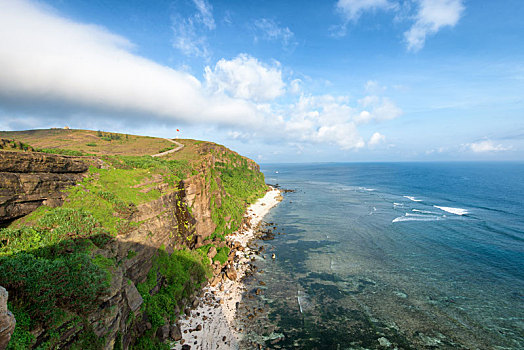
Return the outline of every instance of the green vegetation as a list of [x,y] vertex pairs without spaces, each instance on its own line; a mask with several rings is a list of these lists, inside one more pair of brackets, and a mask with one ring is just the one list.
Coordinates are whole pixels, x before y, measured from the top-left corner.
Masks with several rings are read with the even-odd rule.
[[56,154],[74,156],[91,156],[95,154],[86,153],[79,151],[63,149],[55,148],[40,148],[35,150],[38,152],[52,154]]
[[226,154],[226,162],[216,162],[216,168],[211,170],[210,178],[207,180],[211,182],[211,190],[216,192],[219,188],[216,180],[217,176],[226,195],[219,200],[213,195],[211,202],[212,219],[217,226],[214,233],[214,237],[223,237],[237,230],[241,223],[247,205],[252,203],[263,196],[267,188],[263,174],[249,168],[247,160],[237,154],[231,153]]
[[[8,228],[0,229],[0,284],[10,291],[10,308],[15,314],[17,326],[8,349],[24,349],[35,347],[35,337],[31,332],[40,327],[45,330],[45,337],[39,336],[38,349],[52,349],[63,343],[69,333],[80,337],[66,340],[71,349],[102,349],[105,340],[95,335],[86,316],[100,305],[100,298],[108,293],[116,269],[122,267],[126,259],[132,259],[138,254],[133,249],[113,254],[114,240],[142,224],[133,219],[139,205],[159,198],[168,191],[179,191],[180,181],[197,174],[196,170],[213,156],[219,160],[204,173],[211,190],[211,216],[217,227],[213,236],[221,238],[237,229],[241,223],[246,206],[262,196],[266,189],[263,175],[254,169],[248,160],[218,145],[184,139],[184,153],[170,154],[166,159],[144,156],[100,155],[104,163],[104,169],[91,167],[81,182],[66,190],[67,198],[62,207],[52,208],[42,206],[29,215],[16,221]],[[207,254],[211,244],[194,251],[176,250],[169,255],[163,248],[158,250],[146,280],[137,287],[144,300],[140,312],[130,314],[126,322],[131,329],[135,320],[141,320],[143,312],[152,326],[135,344],[134,349],[169,349],[155,338],[156,331],[167,322],[175,322],[177,307],[212,274]],[[158,139],[82,130],[47,130],[16,133],[41,143],[36,146],[43,152],[78,156],[85,155],[85,146],[96,147],[95,153],[110,143],[123,149],[143,143],[152,149],[164,151],[174,147]],[[178,226],[184,228],[184,236],[170,235],[180,240],[192,238],[193,229],[188,220],[192,211],[183,200],[177,200],[176,207]],[[229,247],[220,247],[214,259],[223,263],[227,262]],[[122,346],[120,333],[115,346]],[[106,139],[112,142],[91,142]],[[42,134],[47,141],[39,140]]]
[[0,149],[12,150],[25,151],[34,151],[33,147],[27,144],[20,141],[13,140],[7,139],[0,139]]
[[226,263],[230,250],[230,248],[226,246],[227,247],[221,247],[217,249],[217,253],[213,259],[214,261],[218,261],[222,264]]
[[[209,261],[206,256],[198,251],[181,250],[175,251],[170,255],[160,248],[153,262],[153,266],[149,272],[146,281],[138,285],[137,288],[144,300],[143,307],[152,325],[152,329],[148,331],[144,337],[151,338],[156,332],[158,328],[162,326],[168,321],[174,321],[176,318],[175,309],[184,297],[189,297],[193,290],[200,288],[202,283],[211,275]],[[150,291],[165,280],[164,286],[154,295],[150,295]]]
[[[45,149],[52,150],[56,149],[76,151],[84,153],[95,153],[98,155],[132,155],[136,156],[157,154],[159,149],[172,146],[172,143],[162,138],[154,138],[142,136],[112,133],[103,131],[78,130],[70,129],[42,129],[40,130],[16,131],[0,131],[0,138],[7,139],[13,139],[19,142],[31,145],[36,149]],[[95,142],[97,146],[90,146]]]
[[171,146],[164,148],[158,151],[158,153],[161,153],[166,152],[175,148],[175,146]]
[[[60,337],[60,329],[74,327],[84,328],[83,336],[89,336],[87,321],[83,318],[98,306],[98,297],[105,293],[109,285],[111,276],[106,258],[101,257],[91,258],[91,251],[104,246],[111,238],[106,235],[96,220],[85,211],[65,208],[58,208],[47,211],[40,211],[38,220],[30,227],[1,229],[0,236],[0,284],[9,290],[12,309],[17,320],[17,325],[9,349],[27,349],[34,339],[30,332],[37,324],[49,330],[50,339],[40,348],[51,349]],[[77,340],[79,348],[90,348],[81,344],[87,339],[83,338]]]
[[106,132],[106,133],[99,131],[98,130],[97,135],[98,137],[105,141],[109,141],[110,142],[114,140],[121,140],[122,138],[121,134],[113,133]]

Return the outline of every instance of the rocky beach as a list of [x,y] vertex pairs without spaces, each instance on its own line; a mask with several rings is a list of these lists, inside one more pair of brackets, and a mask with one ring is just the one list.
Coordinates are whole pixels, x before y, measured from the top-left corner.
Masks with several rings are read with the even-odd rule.
[[[174,349],[237,349],[242,338],[242,328],[236,326],[237,309],[241,302],[246,289],[243,283],[243,278],[250,273],[252,259],[260,252],[249,247],[249,242],[255,238],[263,217],[282,200],[280,189],[272,188],[266,195],[248,208],[245,217],[245,222],[239,231],[227,237],[227,243],[231,250],[227,263],[201,292],[199,297],[193,303],[194,308],[184,310],[186,315],[181,318],[178,325],[181,338],[179,342],[175,345]],[[264,258],[270,259],[271,255]]]

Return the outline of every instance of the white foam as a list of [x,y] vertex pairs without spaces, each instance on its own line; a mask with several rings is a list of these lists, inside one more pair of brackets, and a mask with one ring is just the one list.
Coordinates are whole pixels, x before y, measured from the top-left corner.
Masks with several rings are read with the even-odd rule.
[[435,216],[429,216],[425,215],[423,216],[404,216],[398,217],[392,220],[392,223],[408,221],[436,221],[441,220],[441,217]]
[[450,213],[457,215],[464,215],[469,213],[467,209],[459,208],[447,207],[441,206],[437,206],[435,205],[433,206],[444,211]]
[[372,188],[360,187],[359,186],[359,190],[368,191],[376,191],[376,190]]
[[401,203],[394,202],[393,205],[396,206],[403,206],[403,204]]
[[418,199],[412,196],[403,196],[403,197],[415,202],[420,202],[423,200],[419,199]]
[[443,217],[432,215],[421,214],[409,213],[405,213],[405,215],[403,216],[398,217],[392,220],[392,223],[398,222],[411,221],[435,221],[443,219],[441,218]]
[[416,209],[412,209],[413,212],[415,212],[427,214],[434,214],[438,215],[437,213],[430,211]]

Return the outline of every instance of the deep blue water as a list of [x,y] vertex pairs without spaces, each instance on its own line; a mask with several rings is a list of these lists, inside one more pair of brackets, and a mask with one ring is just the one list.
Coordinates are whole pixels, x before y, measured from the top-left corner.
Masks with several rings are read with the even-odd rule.
[[264,281],[264,308],[268,311],[267,324],[258,327],[266,330],[265,339],[283,334],[285,339],[278,343],[284,348],[322,349],[406,348],[524,349],[524,163],[363,163],[351,164],[262,165],[266,181],[297,192],[285,194],[283,202],[264,219],[276,224],[278,232],[285,233],[265,243],[267,253],[276,253],[276,259],[259,260],[259,267],[264,271],[256,279]]

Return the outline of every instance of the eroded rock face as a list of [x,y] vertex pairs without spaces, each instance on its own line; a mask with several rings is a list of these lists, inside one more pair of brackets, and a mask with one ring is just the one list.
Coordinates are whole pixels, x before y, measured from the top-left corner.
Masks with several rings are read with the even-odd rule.
[[79,159],[74,157],[52,154],[29,152],[0,152],[0,172],[34,173],[81,173],[87,171],[89,165]]
[[11,221],[30,213],[40,206],[45,205],[53,207],[61,205],[66,196],[60,191],[80,181],[83,175],[88,169],[89,165],[81,160],[71,157],[28,152],[2,152],[0,154],[0,227],[4,226]]
[[4,288],[0,286],[0,350],[7,348],[8,343],[15,328],[16,322],[13,314],[7,309],[7,305],[8,293]]
[[[193,248],[205,244],[206,240],[214,231],[216,226],[211,217],[211,197],[220,202],[223,194],[222,186],[218,180],[218,189],[211,190],[209,176],[215,161],[215,157],[207,157],[197,175],[188,178],[171,188],[159,178],[157,189],[162,195],[156,200],[138,205],[130,220],[140,222],[139,226],[119,236],[105,248],[93,251],[93,256],[98,255],[111,259],[117,263],[111,269],[111,285],[107,293],[101,297],[98,309],[86,316],[96,335],[105,339],[105,349],[112,349],[120,341],[123,349],[127,349],[138,337],[151,327],[150,321],[144,316],[142,308],[143,299],[136,287],[140,283],[145,281],[152,265],[153,259],[159,248],[163,247],[169,252],[186,246]],[[89,162],[69,157],[34,153],[8,152],[0,151],[0,224],[28,214],[41,205],[60,206],[65,199],[65,195],[60,191],[81,181],[89,166]],[[73,327],[61,336],[60,343],[61,348],[67,348],[82,329]],[[176,339],[181,337],[179,328],[166,326],[159,330],[158,336],[163,339],[170,337]],[[162,276],[158,276],[157,283],[150,292],[151,296],[156,293],[167,283]],[[44,329],[36,335],[36,344],[42,343],[47,336]],[[226,275],[231,279],[236,279],[236,270],[230,269]],[[256,163],[250,162],[249,167],[258,170]],[[182,300],[179,306],[182,311],[187,305]],[[214,246],[210,256],[217,254]],[[219,263],[215,268],[222,269]]]

